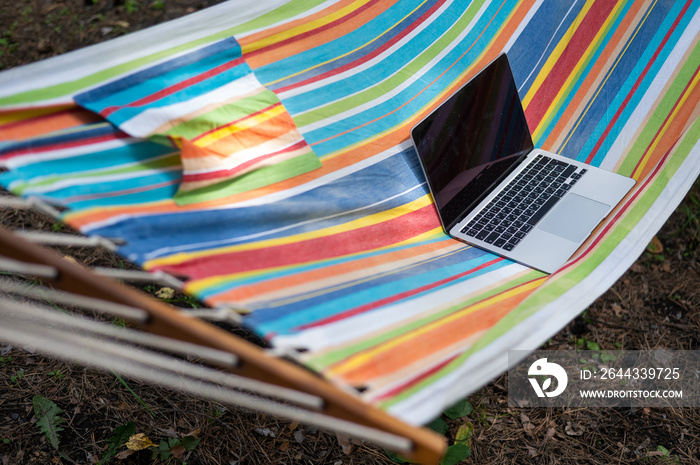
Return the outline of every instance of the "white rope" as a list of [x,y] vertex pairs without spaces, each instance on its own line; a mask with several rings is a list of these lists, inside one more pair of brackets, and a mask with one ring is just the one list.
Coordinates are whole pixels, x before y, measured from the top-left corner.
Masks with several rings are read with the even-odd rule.
[[41,245],[65,246],[70,247],[103,247],[111,251],[117,251],[117,246],[114,242],[99,236],[93,236],[89,237],[77,235],[37,231],[27,231],[15,230],[14,234]]
[[54,279],[58,276],[58,270],[55,268],[50,266],[28,263],[5,257],[0,257],[0,270],[5,272],[22,275],[36,276],[41,278]]
[[412,443],[410,439],[358,424],[264,399],[256,398],[249,395],[228,390],[220,386],[159,370],[150,365],[145,365],[137,360],[127,359],[104,352],[105,345],[96,344],[88,350],[76,350],[75,343],[57,338],[52,340],[43,335],[39,335],[26,328],[12,324],[12,321],[4,321],[0,316],[0,339],[15,345],[33,345],[42,351],[63,359],[99,369],[118,372],[128,377],[174,389],[199,398],[205,397],[220,402],[262,412],[266,414],[337,431],[403,453],[409,453],[412,449]]
[[35,209],[59,221],[61,215],[59,211],[45,202],[42,201],[35,197],[25,199],[14,197],[10,195],[0,195],[0,208],[29,209]]
[[72,344],[77,348],[86,348],[91,351],[98,347],[114,356],[120,356],[161,369],[228,387],[245,390],[280,399],[305,407],[318,410],[323,406],[323,400],[316,396],[190,363],[161,354],[115,343],[104,338],[111,338],[189,357],[195,357],[203,361],[223,366],[232,367],[237,366],[238,358],[233,354],[223,351],[165,337],[96,322],[85,318],[60,313],[34,305],[19,304],[14,302],[0,301],[0,321],[3,316],[11,318],[13,322],[32,328],[34,333],[48,339],[59,339]]
[[129,282],[148,283],[156,283],[163,284],[178,290],[183,289],[184,283],[171,275],[159,270],[152,272],[137,270],[128,270],[100,267],[95,267],[93,271],[102,276]]
[[5,279],[0,279],[0,291],[5,293],[19,295],[38,300],[46,300],[60,304],[92,311],[96,313],[112,315],[121,318],[140,323],[145,323],[148,319],[148,313],[144,310],[94,298],[74,294],[55,290],[42,286],[35,286],[12,281]]

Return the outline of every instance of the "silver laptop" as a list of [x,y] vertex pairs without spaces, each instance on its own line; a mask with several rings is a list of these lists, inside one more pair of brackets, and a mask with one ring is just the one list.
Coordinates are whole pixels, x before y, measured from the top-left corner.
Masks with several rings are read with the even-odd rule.
[[554,272],[566,262],[601,222],[634,186],[635,180],[552,153],[534,147],[508,60],[505,53],[496,59],[412,129],[411,135],[444,229],[452,237],[548,273]]

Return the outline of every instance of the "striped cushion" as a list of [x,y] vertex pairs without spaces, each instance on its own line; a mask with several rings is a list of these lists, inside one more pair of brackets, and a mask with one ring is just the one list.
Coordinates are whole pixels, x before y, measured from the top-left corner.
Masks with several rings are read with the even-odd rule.
[[183,176],[175,200],[182,204],[210,200],[241,191],[241,186],[224,181],[241,180],[245,190],[257,188],[301,174],[319,167],[320,162],[299,132],[290,116],[275,94],[261,85],[241,56],[241,49],[235,39],[229,38],[158,64],[76,96],[75,101],[80,105],[102,116],[130,135],[173,146],[181,150]]

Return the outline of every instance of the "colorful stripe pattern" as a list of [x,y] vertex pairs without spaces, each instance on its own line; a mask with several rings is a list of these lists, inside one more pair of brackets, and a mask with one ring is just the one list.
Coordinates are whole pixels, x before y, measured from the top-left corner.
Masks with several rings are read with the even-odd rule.
[[[82,121],[44,136],[45,151],[21,152],[18,145],[3,156],[11,170],[0,179],[21,195],[40,195],[69,206],[65,219],[86,233],[127,239],[121,252],[143,266],[189,276],[186,290],[212,304],[248,309],[245,322],[276,345],[300,350],[299,360],[337,382],[359,387],[365,400],[413,423],[427,422],[441,410],[506,369],[507,349],[534,349],[584,309],[626,270],[700,174],[700,46],[700,4],[687,0],[606,1],[478,0],[336,0],[279,4],[272,0],[255,2],[260,15],[237,24],[233,15],[230,22],[199,40],[213,42],[234,34],[259,82],[276,93],[323,164],[321,168],[281,182],[217,199],[180,206],[173,201],[171,165],[154,168],[155,159],[137,156],[141,142],[122,137],[118,157],[73,156],[81,162],[70,164],[54,141],[96,130]],[[410,128],[488,62],[507,51],[537,146],[636,178],[638,185],[567,266],[549,277],[444,236],[408,137]],[[55,104],[75,92],[73,83],[107,79],[102,71],[86,72],[61,87],[45,76],[6,95],[0,85],[0,105],[19,114],[42,105],[38,89],[45,88],[46,104]],[[157,53],[118,57],[99,65],[115,74],[181,51],[183,46],[167,23],[158,29],[163,44]],[[199,12],[202,24],[230,6]]]
[[[299,132],[287,111],[274,93],[261,85],[241,55],[241,48],[233,37],[147,68],[76,96],[75,101],[81,106],[97,113],[130,135],[174,146],[180,150],[183,173],[175,199],[180,205],[229,195],[233,191],[240,191],[240,186],[232,186],[239,177],[248,174],[258,180],[252,183],[248,179],[243,183],[251,188],[283,180],[317,168],[320,162]],[[285,161],[283,170],[269,168]],[[258,172],[263,166],[269,169]]]

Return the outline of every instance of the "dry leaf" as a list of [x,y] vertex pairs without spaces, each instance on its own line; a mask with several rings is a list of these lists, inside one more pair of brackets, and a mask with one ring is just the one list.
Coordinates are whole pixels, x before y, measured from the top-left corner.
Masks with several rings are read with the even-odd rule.
[[297,443],[301,443],[304,441],[305,437],[305,436],[302,430],[296,430],[294,434],[294,438]]
[[173,298],[175,294],[175,290],[171,288],[167,287],[162,287],[164,288],[159,289],[155,294],[157,298],[166,300],[171,299]]
[[136,452],[133,450],[127,450],[129,449],[126,450],[121,452],[117,454],[116,455],[115,457],[119,460],[124,460],[134,453]]
[[284,452],[289,449],[290,445],[289,441],[287,441],[285,440],[282,444],[279,449],[282,452]]
[[171,447],[170,451],[172,455],[176,458],[180,460],[182,460],[186,451],[185,447],[181,445],[178,445]]
[[198,428],[184,435],[185,436],[190,436],[196,438],[201,434],[201,428]]
[[574,425],[570,422],[567,422],[566,426],[565,427],[565,433],[570,436],[581,436],[584,432],[584,428],[578,425]]
[[654,236],[651,241],[648,245],[646,249],[649,252],[653,254],[658,254],[662,253],[664,249],[662,244],[660,240],[659,240],[657,236]]
[[352,445],[350,437],[344,434],[338,433],[336,433],[338,441],[344,454],[346,455],[350,455],[352,453],[353,449],[353,445]]
[[134,451],[138,451],[152,447],[157,447],[144,433],[138,433],[131,436],[125,445],[126,445],[127,449]]

